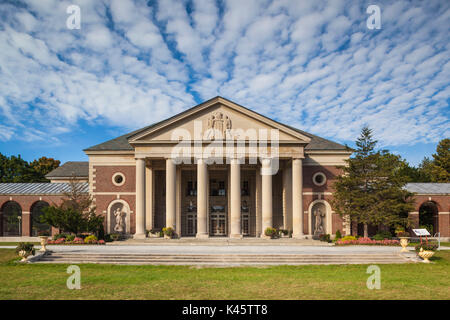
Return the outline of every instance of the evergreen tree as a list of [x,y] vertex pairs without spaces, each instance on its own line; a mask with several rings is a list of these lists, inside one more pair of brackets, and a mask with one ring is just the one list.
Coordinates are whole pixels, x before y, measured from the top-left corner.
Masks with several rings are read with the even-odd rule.
[[432,182],[436,182],[449,183],[450,181],[450,139],[447,138],[440,141],[436,149],[436,154],[433,154],[433,162],[430,169],[430,173]]
[[412,209],[412,194],[403,188],[407,181],[401,170],[405,162],[398,156],[392,154],[385,150],[375,151],[377,141],[373,139],[371,129],[365,126],[356,142],[357,148],[354,153],[354,157],[347,160],[347,166],[340,166],[344,173],[336,179],[334,186],[335,190],[332,203],[337,213],[343,216],[350,216],[351,220],[364,224],[364,236],[368,236],[367,226],[382,224],[388,226],[404,225],[409,226],[407,215]]

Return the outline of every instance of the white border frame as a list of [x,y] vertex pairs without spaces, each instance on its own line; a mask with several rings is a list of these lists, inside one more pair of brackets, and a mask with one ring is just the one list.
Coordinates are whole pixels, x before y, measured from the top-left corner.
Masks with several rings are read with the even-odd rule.
[[308,222],[309,228],[308,232],[311,236],[313,235],[312,216],[312,209],[314,205],[318,203],[322,203],[325,205],[326,211],[326,234],[328,234],[332,235],[332,216],[333,212],[329,203],[325,200],[321,199],[317,199],[310,203],[309,207],[308,208]]
[[[119,187],[124,185],[126,180],[125,174],[124,174],[121,172],[117,172],[112,175],[112,182],[115,186],[119,186]],[[123,179],[124,180],[120,183],[117,183],[115,180],[116,177],[118,176],[121,175]]]
[[130,220],[131,212],[129,204],[124,200],[120,199],[115,199],[110,202],[107,209],[106,214],[107,232],[108,234],[113,233],[114,233],[114,230],[111,230],[111,209],[114,204],[118,203],[122,203],[124,207],[124,211],[126,212],[126,234],[130,234],[131,232]]
[[[321,186],[325,185],[327,181],[327,177],[326,176],[323,172],[319,171],[317,172],[313,175],[312,180],[313,184],[317,186]],[[316,184],[315,178],[320,175],[323,176],[323,182],[321,184],[317,183]]]

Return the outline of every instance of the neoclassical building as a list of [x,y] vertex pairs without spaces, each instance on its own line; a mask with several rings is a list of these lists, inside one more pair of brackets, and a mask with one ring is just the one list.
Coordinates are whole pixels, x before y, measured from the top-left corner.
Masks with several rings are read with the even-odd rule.
[[[170,118],[84,150],[89,158],[89,162],[69,162],[49,174],[50,184],[0,184],[0,212],[2,224],[2,236],[13,235],[35,235],[37,229],[34,217],[40,214],[36,207],[58,202],[71,177],[75,177],[94,198],[98,213],[105,216],[105,232],[110,233],[121,232],[137,238],[145,238],[147,230],[159,230],[165,227],[172,227],[178,237],[230,237],[234,238],[263,236],[267,227],[289,230],[295,238],[313,237],[322,234],[335,234],[338,229],[343,234],[357,233],[357,228],[334,213],[330,203],[333,193],[332,182],[340,172],[339,168],[352,153],[345,146],[280,123],[221,97],[215,97]],[[449,236],[448,187],[441,187],[438,193],[419,197],[418,212],[421,205],[438,199],[439,209],[435,212],[436,230],[441,230],[442,236]],[[18,230],[4,226],[12,221],[11,212],[20,212],[21,222]]]

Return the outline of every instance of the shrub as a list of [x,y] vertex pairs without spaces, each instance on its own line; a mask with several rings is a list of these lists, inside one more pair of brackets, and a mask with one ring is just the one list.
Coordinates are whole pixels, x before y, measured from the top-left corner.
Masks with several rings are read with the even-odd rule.
[[339,240],[346,241],[355,241],[358,239],[354,236],[348,235],[343,237]]
[[327,242],[331,242],[330,234],[322,234],[320,235],[319,236],[319,240],[322,241]]
[[264,234],[269,237],[274,238],[277,236],[277,230],[274,228],[269,227],[265,229]]
[[75,237],[75,235],[67,235],[66,240],[67,241],[73,241]]
[[35,253],[34,244],[28,242],[24,243],[25,242],[20,242],[16,248],[16,250],[15,250],[17,254],[21,251],[24,251],[30,254],[34,255]]
[[112,241],[117,241],[122,240],[122,235],[119,233],[113,233],[106,236],[109,236]]
[[425,251],[436,251],[438,246],[438,245],[430,243],[428,244],[420,244],[414,247],[417,252],[420,251],[420,247],[421,248]]
[[97,243],[97,237],[95,235],[91,235],[87,237],[84,240],[85,243],[89,244],[93,244]]
[[81,244],[85,242],[84,241],[83,238],[77,237],[76,236],[73,240],[73,242],[77,244]]
[[391,233],[388,231],[379,231],[373,238],[375,239],[373,240],[378,240],[391,239],[392,237]]
[[287,236],[289,233],[289,231],[285,229],[280,229],[279,228],[278,233],[281,237],[281,235]]
[[409,237],[410,235],[410,233],[408,232],[403,231],[405,232],[399,232],[397,233],[397,237]]
[[342,235],[339,229],[338,229],[335,234],[335,240],[338,240],[342,238]]
[[66,238],[67,236],[67,234],[61,233],[59,234],[57,234],[53,236],[53,240],[57,240],[61,238]]
[[374,240],[366,237],[362,237],[354,240],[345,240],[343,239],[348,237],[344,237],[336,242],[336,245],[399,245],[399,240],[391,240],[387,239],[381,240]]
[[165,228],[162,229],[162,230],[164,234],[165,235],[171,237],[174,235],[174,231],[173,228],[169,227]]

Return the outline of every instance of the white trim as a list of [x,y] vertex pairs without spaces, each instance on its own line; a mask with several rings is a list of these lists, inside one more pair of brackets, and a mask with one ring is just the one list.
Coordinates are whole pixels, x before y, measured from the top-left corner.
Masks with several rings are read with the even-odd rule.
[[92,192],[93,195],[116,195],[114,196],[121,195],[135,195],[135,192]]
[[264,116],[258,114],[251,110],[245,108],[221,97],[217,97],[193,107],[188,111],[163,121],[158,124],[136,134],[131,136],[128,141],[132,145],[142,138],[169,126],[183,119],[187,118],[213,106],[218,105],[232,109],[243,115],[245,115],[277,129],[300,140],[298,143],[308,143],[312,140],[307,136],[284,125]]
[[438,214],[450,214],[450,212],[438,212]]

